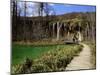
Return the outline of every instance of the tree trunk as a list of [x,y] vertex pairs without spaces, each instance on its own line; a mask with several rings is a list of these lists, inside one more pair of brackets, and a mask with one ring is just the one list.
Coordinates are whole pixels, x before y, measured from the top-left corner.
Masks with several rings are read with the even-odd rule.
[[60,38],[60,29],[62,25],[59,24],[59,22],[57,22],[57,42]]
[[53,38],[55,38],[55,23],[53,23]]
[[80,31],[81,22],[79,22],[79,31],[78,33],[79,35],[78,39],[81,43],[82,39],[81,30]]
[[86,33],[86,40],[90,39],[89,38],[89,27],[87,22]]
[[95,40],[95,34],[94,25],[92,23],[92,37],[93,43]]
[[26,30],[25,32],[26,28],[26,0],[24,3],[24,19],[23,32],[23,38],[25,42],[26,39]]

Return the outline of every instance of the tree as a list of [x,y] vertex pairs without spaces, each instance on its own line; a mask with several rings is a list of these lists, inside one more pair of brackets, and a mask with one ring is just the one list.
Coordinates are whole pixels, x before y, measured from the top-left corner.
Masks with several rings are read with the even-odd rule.
[[17,1],[16,0],[12,0],[12,9],[13,7],[12,14],[12,35],[13,33],[12,37],[13,35],[13,40],[17,40],[14,38],[17,37]]

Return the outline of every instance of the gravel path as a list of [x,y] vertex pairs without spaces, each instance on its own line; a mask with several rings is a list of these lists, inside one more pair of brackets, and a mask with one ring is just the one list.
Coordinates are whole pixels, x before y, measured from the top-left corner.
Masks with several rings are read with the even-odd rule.
[[74,57],[70,64],[68,64],[68,66],[66,68],[67,72],[69,70],[75,70],[88,69],[92,69],[92,65],[93,66],[90,61],[91,60],[91,56],[90,47],[88,45],[81,43],[83,45],[83,49],[78,56]]

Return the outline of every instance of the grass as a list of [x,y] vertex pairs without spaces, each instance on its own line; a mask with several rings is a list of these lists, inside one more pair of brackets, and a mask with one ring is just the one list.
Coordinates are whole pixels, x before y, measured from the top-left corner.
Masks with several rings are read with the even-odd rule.
[[[11,62],[13,62],[12,67],[12,73],[31,73],[42,72],[61,71],[65,70],[65,69],[67,65],[68,64],[70,63],[74,56],[78,55],[78,53],[82,50],[82,46],[80,45],[73,44],[69,45],[44,45],[38,46],[26,45],[22,45],[14,44],[12,48],[13,48],[12,50],[13,54],[12,57],[13,61]],[[23,59],[26,57],[28,57],[28,59]],[[18,65],[13,65],[16,64]]]
[[43,55],[44,53],[56,48],[57,47],[52,45],[40,46],[34,46],[26,45],[22,45],[14,44],[12,47],[12,64],[19,64],[23,63],[23,62],[26,58],[30,58],[35,59],[41,57],[42,53]]

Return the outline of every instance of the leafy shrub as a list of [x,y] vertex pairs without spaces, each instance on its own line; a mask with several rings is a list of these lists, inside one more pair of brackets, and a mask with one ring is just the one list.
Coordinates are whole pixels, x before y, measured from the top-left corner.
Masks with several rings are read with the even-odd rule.
[[17,74],[22,72],[19,71],[21,71],[22,65],[20,64],[21,65],[18,64],[13,66],[12,66],[11,70],[12,74],[16,74],[15,73]]
[[31,68],[33,63],[32,59],[26,58],[26,59],[24,63],[19,65],[19,64],[12,67],[12,74],[15,73],[17,74],[22,73],[30,73],[31,72]]
[[50,68],[46,65],[42,63],[37,63],[39,64],[33,64],[31,72],[33,73],[44,72],[50,71]]
[[30,73],[45,72],[57,71],[61,71],[65,70],[65,69],[68,63],[69,64],[70,63],[74,56],[75,56],[82,50],[82,46],[80,45],[73,45],[75,46],[70,46],[70,48],[66,47],[67,46],[62,47],[58,46],[55,50],[49,51],[47,53],[43,54],[43,56],[39,59],[37,59],[33,61],[30,59],[26,59],[26,62],[22,65],[17,67],[19,68],[16,68],[16,66],[14,67],[12,72],[15,73]]

